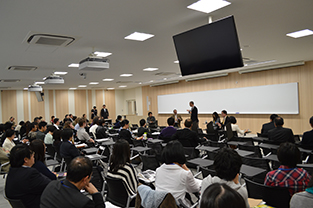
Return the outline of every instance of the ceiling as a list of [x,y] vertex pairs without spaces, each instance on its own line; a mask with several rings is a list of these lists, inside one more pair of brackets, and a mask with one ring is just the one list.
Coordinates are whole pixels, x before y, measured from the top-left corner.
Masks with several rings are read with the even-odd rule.
[[[85,83],[88,89],[109,88],[121,89],[119,85],[125,85],[129,88],[159,82],[164,82],[163,78],[169,79],[182,79],[186,77],[179,77],[180,73],[179,65],[173,62],[177,59],[172,36],[188,30],[208,23],[208,15],[215,20],[234,14],[243,57],[259,62],[275,60],[275,62],[261,65],[276,64],[304,60],[313,60],[313,35],[296,39],[288,37],[285,34],[307,28],[313,30],[312,0],[228,0],[233,4],[209,14],[187,9],[187,6],[197,1],[195,0],[160,0],[156,1],[138,0],[91,0],[87,1],[67,0],[55,0],[51,1],[33,0],[24,1],[11,0],[9,1],[0,1],[0,79],[21,79],[15,83],[0,83],[0,88],[21,89],[42,79],[55,71],[67,71],[68,75],[64,75],[65,85],[43,85],[43,89],[68,89]],[[76,63],[85,58],[93,51],[111,52],[109,69],[99,72],[86,72],[86,79],[79,75],[80,71],[76,68],[66,67],[72,63]],[[30,45],[25,40],[30,33],[38,33],[55,34],[75,37],[76,39],[73,43],[65,47],[54,47]],[[135,31],[154,34],[154,37],[142,42],[123,39]],[[29,66],[37,66],[37,70],[26,72],[11,71],[7,68],[12,65]],[[143,72],[143,68],[156,67],[159,71],[149,72]],[[161,72],[170,72],[173,74],[160,76],[154,75]],[[119,77],[123,73],[133,73],[132,77]],[[102,82],[103,78],[114,78],[113,82]],[[132,81],[126,84],[116,83],[119,81]],[[89,85],[90,82],[99,82],[99,85]],[[230,72],[239,70],[238,68],[225,71]]]

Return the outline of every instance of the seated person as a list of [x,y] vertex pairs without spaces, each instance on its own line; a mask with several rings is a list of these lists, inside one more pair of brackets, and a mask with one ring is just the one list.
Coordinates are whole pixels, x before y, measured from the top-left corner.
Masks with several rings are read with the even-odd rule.
[[82,119],[79,119],[79,129],[77,131],[77,138],[81,141],[85,142],[94,143],[94,140],[90,138],[89,134],[87,133],[85,129],[86,125],[86,120],[84,118],[80,118]]
[[305,191],[294,194],[291,199],[290,204],[290,208],[308,207],[311,207],[313,203],[313,178],[311,175],[311,179]]
[[[120,129],[119,134],[119,138],[128,141],[129,144],[133,144],[133,140],[132,142],[133,136],[129,129],[129,121],[126,119],[124,119],[121,124],[122,125],[122,129]],[[143,136],[135,138],[138,140],[140,140],[144,137]]]
[[167,192],[171,193],[176,200],[181,199],[187,206],[191,204],[185,197],[186,193],[190,193],[199,192],[200,188],[200,184],[195,180],[191,171],[187,168],[186,164],[186,160],[183,147],[181,143],[177,141],[170,141],[164,149],[162,153],[162,157],[165,163],[160,166],[160,167],[156,169],[156,176],[155,181],[156,191],[160,191]]
[[[5,149],[0,147],[0,163],[3,164],[9,162],[9,156],[8,156],[10,152],[6,150]],[[10,165],[11,164],[8,164],[4,166],[0,169],[0,172],[4,172],[7,173],[9,171]]]
[[18,199],[22,201],[26,208],[40,208],[40,198],[43,191],[50,182],[51,180],[39,173],[35,168],[31,168],[34,163],[34,153],[32,153],[28,146],[24,144],[19,144],[12,148],[10,155],[10,163],[11,167],[7,176],[5,188],[5,195],[10,199]]
[[237,135],[244,136],[248,131],[248,129],[244,130],[241,130],[237,124],[236,125],[237,121],[236,118],[234,116],[230,116],[229,118],[231,125],[232,131],[238,132],[237,133]]
[[64,122],[63,130],[64,129],[70,129],[74,130],[74,127],[71,121],[67,120],[69,121]]
[[222,208],[226,207],[237,208],[246,208],[246,204],[242,196],[236,191],[227,185],[223,183],[214,183],[209,186],[209,187],[205,189],[204,193],[202,195],[202,199],[200,203],[201,208],[217,208],[215,207]]
[[215,126],[217,126],[220,122],[221,124],[220,118],[217,112],[213,112],[212,116],[213,120],[214,127]]
[[35,139],[37,140],[33,140],[30,144],[30,150],[33,151],[34,155],[35,161],[34,165],[32,167],[38,170],[39,172],[47,177],[52,180],[56,180],[57,179],[55,174],[50,171],[45,164],[45,157],[46,149],[45,145],[41,139]]
[[[313,129],[311,131],[308,131],[303,134],[302,140],[300,144],[301,144],[301,147],[308,149],[313,149]],[[309,121],[310,121],[310,124],[312,128],[313,128],[313,116],[312,116]]]
[[122,139],[120,139],[116,141],[116,142],[113,146],[113,150],[110,161],[109,168],[107,175],[109,177],[118,179],[122,179],[125,184],[125,186],[126,190],[129,195],[129,196],[133,195],[137,193],[137,188],[138,184],[137,175],[135,168],[131,165],[130,160],[130,149],[129,144],[126,140]]
[[97,116],[96,115],[93,119],[93,124],[89,129],[89,133],[90,131],[93,135],[96,140],[96,135],[95,134],[96,130],[99,125],[99,117]]
[[8,151],[12,151],[11,150],[15,145],[14,141],[12,140],[15,138],[15,134],[14,130],[10,129],[7,129],[5,133],[6,135],[6,140],[5,138],[3,145],[1,146],[5,149],[4,150]]
[[[54,181],[49,184],[42,194],[41,199],[40,207],[43,208],[79,207],[84,208],[104,208],[105,206],[102,196],[97,189],[90,181],[92,174],[92,163],[89,158],[83,157],[77,157],[68,165],[67,170],[67,175],[65,181]],[[92,200],[84,194],[79,191],[81,190],[85,190],[92,196]]]
[[40,121],[38,125],[39,131],[37,131],[36,135],[36,139],[41,139],[43,141],[45,137],[45,132],[47,129],[47,123],[44,121]]
[[184,129],[177,130],[175,134],[173,134],[172,139],[173,140],[177,140],[181,142],[184,147],[195,147],[199,145],[202,141],[198,136],[197,133],[191,130],[192,128],[192,120],[190,119],[186,119],[184,123],[185,127]]
[[99,125],[96,130],[95,134],[97,139],[107,138],[108,136],[106,133],[107,129],[103,126],[105,125],[105,121],[104,119],[100,119],[99,121]]
[[35,139],[36,139],[37,129],[37,125],[34,121],[33,123],[30,123],[29,126],[30,131],[29,132],[27,136],[28,137],[29,141],[31,141]]
[[203,198],[203,194],[207,187],[215,183],[225,183],[231,188],[237,191],[243,198],[245,202],[247,208],[250,207],[248,203],[248,193],[245,184],[244,185],[240,184],[239,177],[240,170],[242,163],[241,158],[238,153],[234,150],[230,148],[222,148],[215,157],[214,162],[214,168],[216,172],[216,176],[213,177],[210,175],[203,179],[201,187],[201,191],[202,195],[201,198]]
[[147,128],[146,127],[146,121],[143,119],[141,119],[140,122],[140,127],[138,128],[138,132],[137,136],[139,137],[143,136],[144,133],[147,133],[147,138],[151,138],[150,130]]
[[180,124],[183,119],[182,119],[181,115],[177,114],[177,110],[175,108],[173,111],[173,115],[171,116],[174,120],[174,122],[173,126],[178,127],[176,128],[181,128],[181,124]]
[[261,131],[261,135],[265,137],[268,137],[268,131],[275,128],[275,126],[274,121],[277,116],[278,118],[278,115],[276,114],[272,114],[270,117],[270,122],[268,123],[263,124],[262,127]]
[[156,120],[154,116],[153,117],[152,112],[150,112],[148,113],[147,122],[149,127],[154,127],[152,128],[157,127],[156,124]]
[[70,161],[76,157],[80,155],[80,153],[78,149],[77,149],[73,143],[73,131],[70,129],[65,129],[61,131],[61,137],[63,141],[61,144],[60,149],[60,153],[61,157],[66,159],[67,164],[69,164]]
[[264,184],[268,186],[274,186],[285,187],[289,188],[291,196],[295,193],[299,192],[304,191],[310,180],[310,175],[304,169],[295,167],[301,160],[301,155],[299,149],[296,145],[292,143],[287,142],[281,144],[277,151],[277,155],[278,159],[281,164],[281,166],[276,170],[271,171],[267,173]]
[[50,156],[54,156],[55,150],[53,146],[53,141],[54,143],[53,137],[53,133],[56,129],[55,126],[51,125],[47,128],[47,134],[45,135],[44,142],[47,148],[47,152]]
[[288,142],[295,143],[294,136],[294,135],[291,129],[283,127],[284,123],[284,122],[283,118],[279,117],[279,116],[275,118],[274,121],[275,128],[268,131],[268,136],[269,140],[276,144],[280,144],[286,142]]
[[227,111],[226,110],[222,110],[221,113],[222,118],[223,118],[222,122],[217,123],[217,124],[219,127],[220,128],[224,128],[229,122],[230,124],[229,116],[228,118]]
[[59,118],[54,118],[53,120],[53,124],[56,128],[57,129],[59,130],[59,127],[60,123]]
[[170,141],[172,136],[176,133],[177,129],[175,128],[174,127],[174,123],[175,121],[173,117],[170,117],[167,119],[168,127],[164,128],[161,132],[158,138],[164,140],[164,142],[168,142]]
[[122,117],[121,115],[118,115],[116,121],[115,125],[114,123],[114,128],[120,128],[121,127]]

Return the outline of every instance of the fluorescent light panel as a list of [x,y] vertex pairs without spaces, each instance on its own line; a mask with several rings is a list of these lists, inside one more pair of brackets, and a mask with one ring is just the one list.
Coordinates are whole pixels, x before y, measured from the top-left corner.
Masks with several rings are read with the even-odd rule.
[[58,72],[54,72],[55,75],[65,75],[69,72],[62,72],[56,71]]
[[134,75],[132,74],[122,74],[119,76],[124,77],[130,77]]
[[128,87],[125,85],[122,85],[118,87],[123,88]]
[[286,34],[288,36],[294,38],[298,38],[307,36],[312,35],[313,35],[313,31],[308,29],[303,29],[305,30],[302,30]]
[[97,51],[93,53],[100,57],[106,57],[112,54],[113,53],[105,52],[101,52]]
[[80,85],[77,87],[87,87],[87,85]]
[[135,32],[125,37],[124,39],[133,40],[140,41],[144,41],[148,39],[153,37],[155,35],[143,33],[137,32]]
[[188,6],[187,8],[202,12],[206,13],[210,13],[226,6],[230,5],[231,3],[224,0],[200,0]]
[[78,88],[69,88],[69,90],[76,90]]
[[101,80],[103,81],[113,81],[115,79],[107,78],[105,79]]
[[96,85],[100,83],[98,82],[91,82],[88,84],[92,85]]
[[36,82],[34,83],[35,85],[46,84],[44,82]]
[[147,68],[143,69],[143,71],[155,71],[159,69],[157,68]]
[[71,63],[73,64],[69,64],[68,67],[77,67],[78,69],[79,65],[78,63]]
[[176,64],[178,64],[180,62],[177,60],[173,62]]
[[107,88],[107,90],[114,90],[116,88]]
[[28,90],[28,88],[23,88],[23,90]]

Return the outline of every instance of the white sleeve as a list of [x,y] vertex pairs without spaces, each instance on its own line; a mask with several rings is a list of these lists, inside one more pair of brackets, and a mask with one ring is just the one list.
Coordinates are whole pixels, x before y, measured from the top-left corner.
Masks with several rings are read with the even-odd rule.
[[188,171],[188,173],[186,175],[186,182],[185,180],[186,188],[187,192],[193,193],[195,192],[199,192],[200,190],[200,186],[194,178],[192,173],[190,172],[192,171]]

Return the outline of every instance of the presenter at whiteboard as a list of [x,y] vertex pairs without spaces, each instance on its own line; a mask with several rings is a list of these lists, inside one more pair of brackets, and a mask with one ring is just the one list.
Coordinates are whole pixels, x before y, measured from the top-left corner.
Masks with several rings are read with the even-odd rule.
[[189,106],[190,104],[191,110],[187,110],[189,113],[191,117],[190,117],[193,123],[192,128],[192,130],[198,133],[198,121],[199,123],[198,116],[198,110],[196,106],[195,106],[193,101],[190,101]]

